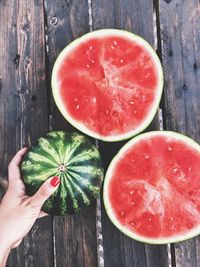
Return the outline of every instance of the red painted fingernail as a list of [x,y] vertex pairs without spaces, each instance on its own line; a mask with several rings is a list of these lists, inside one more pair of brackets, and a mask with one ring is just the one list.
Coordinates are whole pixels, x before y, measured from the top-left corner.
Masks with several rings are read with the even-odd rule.
[[56,187],[59,183],[60,185],[60,178],[57,176],[55,176],[51,179],[50,184],[54,187]]

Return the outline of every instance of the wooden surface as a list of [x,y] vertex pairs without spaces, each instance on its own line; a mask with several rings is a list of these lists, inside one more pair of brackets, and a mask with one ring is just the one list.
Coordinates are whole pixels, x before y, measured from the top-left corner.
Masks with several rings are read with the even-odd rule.
[[[41,135],[48,131],[47,93],[46,89],[45,62],[44,14],[42,1],[17,1],[0,1],[0,63],[1,90],[0,121],[1,125],[0,132],[1,141],[0,146],[0,157],[2,172],[6,172],[8,162],[15,153],[18,150],[28,142],[32,143]],[[37,222],[22,243],[20,247],[11,253],[8,266],[22,267],[23,266],[53,266],[52,219],[53,218],[49,217]]]
[[[165,81],[163,97],[160,108],[162,112],[164,129],[173,130],[184,133],[200,142],[200,134],[199,130],[200,118],[200,10],[199,0],[62,0],[0,0],[0,150],[0,173],[6,175],[8,163],[17,150],[27,143],[34,143],[35,139],[48,131],[61,129],[69,131],[75,131],[73,127],[67,124],[57,109],[51,95],[51,86],[50,82],[52,67],[58,54],[68,43],[87,32],[103,28],[117,28],[129,30],[142,36],[156,49],[163,65]],[[10,254],[8,266],[13,267],[49,267],[53,266],[60,267],[68,266],[103,267],[172,267],[200,267],[200,238],[195,238],[178,244],[158,246],[147,245],[134,241],[122,234],[112,225],[107,216],[102,203],[98,201],[98,210],[95,201],[92,206],[73,216],[59,217],[48,217],[37,222],[19,247]],[[116,153],[125,142],[120,142],[112,144],[96,141],[102,155],[105,168]],[[159,118],[157,114],[149,129],[160,129]]]

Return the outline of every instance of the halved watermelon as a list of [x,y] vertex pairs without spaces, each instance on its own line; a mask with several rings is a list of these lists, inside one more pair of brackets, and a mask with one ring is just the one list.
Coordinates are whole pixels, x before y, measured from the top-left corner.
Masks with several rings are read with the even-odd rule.
[[55,63],[52,74],[52,90],[55,101],[59,109],[65,118],[75,127],[81,131],[93,137],[106,141],[116,141],[128,138],[139,133],[149,125],[153,118],[157,110],[161,96],[163,84],[163,76],[161,64],[153,48],[142,38],[132,33],[123,30],[103,29],[86,34],[68,45],[60,54]]
[[125,234],[132,238],[143,242],[157,244],[176,242],[190,238],[200,234],[200,146],[190,138],[177,133],[164,131],[156,131],[139,135],[131,140],[123,147],[112,161],[107,171],[104,184],[103,195],[105,207],[108,215],[113,223]]

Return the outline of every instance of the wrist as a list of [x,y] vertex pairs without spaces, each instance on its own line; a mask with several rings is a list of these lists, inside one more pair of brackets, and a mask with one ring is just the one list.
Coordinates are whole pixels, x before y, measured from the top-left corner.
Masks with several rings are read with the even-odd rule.
[[0,254],[3,254],[4,255],[9,253],[11,249],[11,246],[6,243],[1,241],[1,237],[0,239]]
[[6,266],[6,263],[11,249],[10,248],[10,247],[5,244],[1,242],[1,239],[0,242],[0,266],[2,267]]
[[8,236],[6,237],[4,232],[1,231],[2,230],[0,226],[0,253],[0,254],[4,252],[4,253],[8,252],[9,253],[11,249],[11,244],[9,244],[8,237]]

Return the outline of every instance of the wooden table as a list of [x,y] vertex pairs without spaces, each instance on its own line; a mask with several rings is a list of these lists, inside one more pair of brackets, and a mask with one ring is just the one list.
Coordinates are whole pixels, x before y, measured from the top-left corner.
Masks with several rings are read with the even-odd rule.
[[[162,116],[164,129],[179,131],[186,134],[200,143],[200,16],[200,5],[198,0],[42,0],[0,0],[0,130],[0,172],[6,172],[8,163],[17,150],[27,143],[33,143],[38,137],[51,130],[63,129],[69,131],[74,130],[62,117],[56,107],[51,95],[51,86],[50,82],[52,66],[59,52],[72,40],[87,32],[102,28],[117,28],[129,30],[142,36],[155,48],[162,62],[165,78],[164,91],[160,109]],[[63,217],[50,217],[38,220],[19,248],[13,250],[9,258],[8,266],[13,267],[31,266],[36,267],[74,267],[93,267],[97,266],[114,267],[144,267],[148,266],[155,267],[175,266],[179,267],[200,266],[200,237],[173,245],[152,246],[142,244],[130,239],[118,231],[111,223],[105,213],[102,203],[99,201],[88,208],[73,216]],[[111,144],[98,142],[99,147],[106,167],[113,156],[124,143]],[[159,123],[159,116],[156,117],[150,128],[157,129],[163,125]]]

